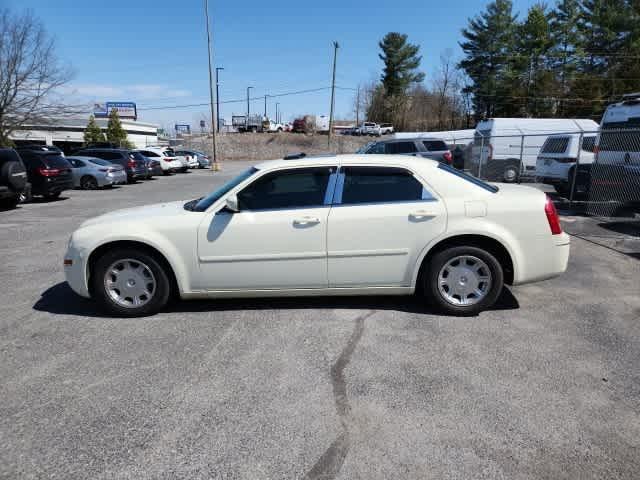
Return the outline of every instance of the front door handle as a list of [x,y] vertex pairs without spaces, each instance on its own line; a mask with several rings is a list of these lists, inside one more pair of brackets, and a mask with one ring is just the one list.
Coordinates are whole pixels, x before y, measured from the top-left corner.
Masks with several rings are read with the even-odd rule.
[[436,215],[434,212],[426,210],[418,210],[409,214],[409,218],[416,220],[424,220],[435,217]]
[[318,224],[320,223],[320,219],[316,217],[307,216],[299,218],[295,219],[294,219],[293,223],[294,225],[303,226],[309,226],[313,225]]

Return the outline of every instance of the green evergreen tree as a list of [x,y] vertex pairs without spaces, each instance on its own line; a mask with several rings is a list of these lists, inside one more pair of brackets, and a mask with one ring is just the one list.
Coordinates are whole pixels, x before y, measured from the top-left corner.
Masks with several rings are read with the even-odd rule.
[[379,57],[384,63],[384,69],[381,79],[387,96],[391,97],[405,95],[409,87],[413,84],[422,82],[425,76],[424,73],[418,71],[422,57],[418,55],[419,46],[408,43],[406,34],[402,34],[395,32],[390,32],[379,42],[379,46],[382,51]]
[[[549,69],[549,57],[553,44],[549,26],[550,16],[544,4],[536,4],[529,9],[526,20],[518,28],[517,54],[515,55],[512,63],[518,89],[524,95],[520,95],[521,115],[528,117],[541,117],[553,115],[555,105],[550,96],[555,89],[555,80],[553,74]],[[515,98],[519,96],[515,95],[511,96]]]
[[463,69],[471,80],[471,85],[464,91],[473,95],[475,114],[477,118],[485,118],[513,114],[514,107],[509,86],[512,75],[510,71],[512,59],[516,52],[515,43],[516,21],[511,0],[495,0],[487,5],[486,10],[479,15],[469,20],[467,28],[463,29],[462,34],[465,40],[459,44],[467,57],[460,62],[459,67]]
[[581,6],[579,0],[560,0],[550,15],[550,27],[552,46],[550,53],[549,65],[556,78],[556,95],[558,99],[556,113],[558,117],[565,117],[568,102],[571,110],[570,102],[564,100],[571,95],[572,86],[579,72],[580,62],[584,55],[584,37],[580,29],[580,24],[582,17]]
[[127,139],[127,132],[123,129],[118,113],[116,109],[112,109],[109,115],[109,120],[107,125],[107,129],[106,136],[108,142],[127,148],[131,148],[131,143]]
[[89,116],[89,121],[86,128],[84,132],[84,141],[85,145],[96,144],[96,143],[105,142],[105,136],[97,123],[96,123],[94,115]]

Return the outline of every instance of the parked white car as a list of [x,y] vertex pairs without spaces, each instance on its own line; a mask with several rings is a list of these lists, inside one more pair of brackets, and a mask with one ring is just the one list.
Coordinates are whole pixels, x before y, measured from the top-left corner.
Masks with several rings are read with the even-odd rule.
[[596,133],[599,125],[591,119],[561,119],[501,118],[491,118],[478,123],[475,130],[471,159],[471,169],[473,173],[487,179],[495,181],[515,182],[522,176],[532,177],[536,175],[536,167],[537,157],[543,144],[550,135],[554,134],[579,132]]
[[194,153],[190,151],[182,150],[175,150],[174,153],[175,157],[182,162],[182,164],[187,166],[189,168],[198,168],[199,166],[198,156]]
[[[538,182],[554,186],[558,193],[566,194],[570,190],[576,168],[576,164],[579,157],[580,170],[586,172],[594,160],[595,134],[587,134],[582,136],[582,143],[580,143],[581,134],[561,134],[549,136],[543,145],[538,156],[536,166],[536,178]],[[582,182],[577,181],[582,179],[579,174],[576,184],[580,193],[584,193],[587,186]]]
[[271,133],[284,131],[284,126],[280,123],[276,122],[272,120],[266,120],[264,121],[263,122],[263,130]]
[[356,128],[355,133],[357,135],[381,136],[381,130],[380,126],[376,123],[372,122],[365,122]]
[[176,157],[174,152],[170,148],[164,147],[145,147],[145,149],[136,150],[146,157],[159,161],[163,172],[166,175],[173,172],[186,171],[189,166]]
[[388,123],[383,123],[381,124],[380,125],[380,131],[381,135],[393,134],[394,132],[394,128],[392,124]]
[[109,313],[126,316],[150,315],[163,307],[173,292],[184,298],[319,295],[407,295],[421,291],[437,309],[449,314],[471,315],[493,306],[505,283],[514,285],[550,278],[565,271],[569,255],[569,236],[562,232],[556,209],[542,191],[519,185],[491,185],[434,160],[397,155],[345,155],[270,161],[256,165],[204,197],[186,202],[174,202],[120,210],[86,221],[71,236],[64,259],[66,279],[73,290],[83,297],[92,297]]

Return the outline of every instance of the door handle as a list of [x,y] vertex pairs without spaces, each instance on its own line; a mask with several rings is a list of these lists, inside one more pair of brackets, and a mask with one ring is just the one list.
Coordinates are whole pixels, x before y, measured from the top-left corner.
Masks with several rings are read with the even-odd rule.
[[426,219],[435,217],[436,215],[435,213],[427,210],[418,210],[409,214],[410,219],[420,220],[424,220]]
[[320,223],[320,219],[316,217],[307,216],[299,218],[295,219],[294,218],[293,224],[295,225],[304,226],[308,226],[318,224]]

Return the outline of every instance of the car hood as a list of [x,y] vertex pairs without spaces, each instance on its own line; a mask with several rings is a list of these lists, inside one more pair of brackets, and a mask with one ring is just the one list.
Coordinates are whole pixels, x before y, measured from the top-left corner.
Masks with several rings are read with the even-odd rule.
[[186,212],[183,207],[187,200],[179,201],[155,204],[117,210],[88,220],[83,223],[80,227],[118,222],[152,222],[157,220],[164,221],[168,218],[178,215],[182,215]]

